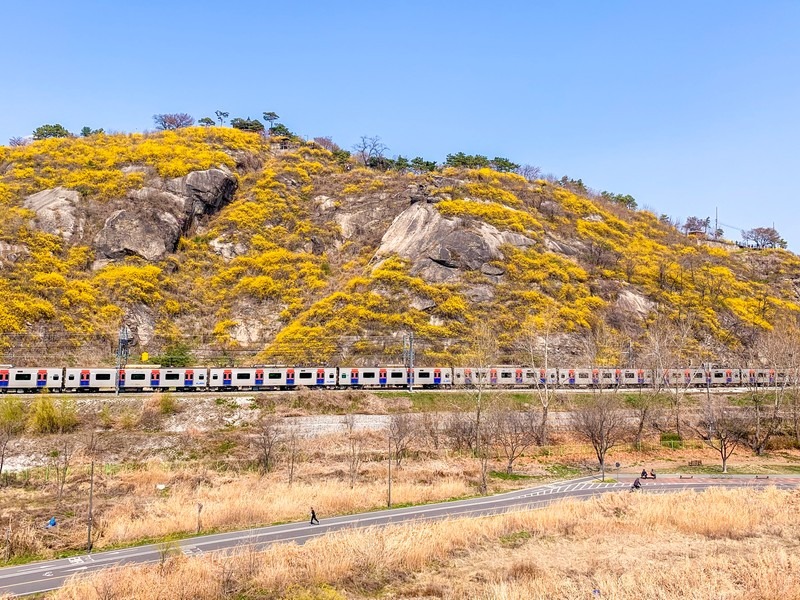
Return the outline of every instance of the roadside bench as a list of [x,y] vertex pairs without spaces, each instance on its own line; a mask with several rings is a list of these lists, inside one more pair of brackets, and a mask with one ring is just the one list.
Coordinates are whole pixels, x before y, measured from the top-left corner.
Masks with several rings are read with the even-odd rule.
[[688,461],[688,466],[693,467],[697,467],[702,466],[702,461],[700,460],[692,460]]

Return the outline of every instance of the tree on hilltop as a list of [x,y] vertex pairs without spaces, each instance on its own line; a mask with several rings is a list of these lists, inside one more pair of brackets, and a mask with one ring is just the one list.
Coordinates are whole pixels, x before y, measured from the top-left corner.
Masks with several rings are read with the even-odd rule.
[[33,140],[39,140],[49,138],[68,137],[72,137],[72,134],[60,124],[50,125],[49,123],[36,128],[33,132]]
[[756,248],[774,248],[778,247],[783,248],[787,248],[787,242],[783,240],[777,230],[771,227],[760,227],[742,232],[742,237],[745,242],[754,244]]
[[104,128],[94,129],[88,126],[84,126],[80,132],[81,137],[88,137],[92,135],[100,134],[104,133]]
[[205,127],[213,126],[215,124],[214,120],[209,117],[204,117],[198,120],[198,124]]
[[521,165],[514,163],[508,159],[503,157],[494,157],[490,162],[490,167],[497,171],[502,172],[512,172],[517,170]]
[[191,126],[195,123],[195,119],[191,116],[185,113],[167,113],[153,115],[155,125],[157,130],[173,130]]
[[262,133],[265,129],[263,124],[256,119],[249,119],[251,118],[243,119],[238,117],[231,119],[230,123],[231,127],[245,131],[248,131],[258,133]]
[[265,111],[263,114],[263,119],[269,123],[269,132],[272,136],[273,122],[280,118],[277,113],[270,111]]
[[221,127],[224,123],[224,120],[229,116],[229,112],[222,111],[220,110],[216,110],[215,113],[216,116],[219,121]]
[[360,141],[353,146],[354,151],[356,156],[363,165],[369,166],[371,162],[374,164],[384,157],[384,154],[388,149],[387,145],[383,144],[379,136],[361,136]]
[[455,154],[447,154],[445,162],[445,166],[458,168],[475,169],[489,167],[490,163],[489,159],[485,156],[481,155],[468,155],[462,152],[459,152]]

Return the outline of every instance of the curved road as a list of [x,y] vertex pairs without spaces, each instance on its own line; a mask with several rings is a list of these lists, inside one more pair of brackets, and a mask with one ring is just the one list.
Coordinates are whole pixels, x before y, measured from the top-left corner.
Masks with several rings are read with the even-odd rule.
[[[461,517],[474,517],[497,514],[510,511],[542,508],[553,502],[564,499],[586,499],[603,493],[628,490],[635,475],[622,475],[623,481],[611,483],[600,482],[594,476],[538,486],[497,495],[450,502],[357,514],[321,520],[321,525],[310,526],[307,522],[294,523],[188,538],[170,545],[154,544],[34,563],[0,569],[0,594],[24,595],[44,592],[58,588],[70,577],[114,566],[159,563],[168,552],[181,552],[188,557],[249,546],[262,549],[276,542],[303,543],[307,540],[337,530]],[[688,490],[702,491],[710,487],[760,487],[773,486],[784,489],[800,488],[800,476],[666,476],[653,480],[642,480],[642,492],[663,494]]]

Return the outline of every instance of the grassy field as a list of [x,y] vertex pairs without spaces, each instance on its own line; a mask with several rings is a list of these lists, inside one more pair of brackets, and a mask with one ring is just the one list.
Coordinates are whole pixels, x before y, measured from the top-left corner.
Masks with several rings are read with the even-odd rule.
[[338,533],[299,545],[277,545],[259,554],[245,548],[233,556],[194,558],[165,554],[164,561],[156,566],[116,570],[73,582],[51,596],[71,600],[187,598],[201,599],[235,598],[240,600],[273,598],[332,600],[422,598],[501,600],[611,598],[618,600],[706,599],[755,600],[800,598],[799,558],[800,494],[769,489],[765,490],[711,490],[698,495],[690,492],[667,496],[611,494],[585,502],[564,502],[541,511],[528,511],[486,518]]

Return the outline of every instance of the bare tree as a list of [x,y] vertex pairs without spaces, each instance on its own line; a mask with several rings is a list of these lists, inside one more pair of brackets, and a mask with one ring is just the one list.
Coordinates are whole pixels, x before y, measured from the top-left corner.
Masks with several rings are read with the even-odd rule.
[[[754,354],[758,355],[775,368],[776,380],[774,386],[768,390],[759,387],[760,381],[751,381],[747,372],[744,383],[748,388],[748,393],[743,396],[748,405],[743,415],[747,426],[745,444],[759,456],[765,452],[769,440],[782,429],[784,422],[784,407],[797,396],[791,392],[796,389],[799,369],[797,364],[800,359],[800,329],[795,319],[785,318],[777,321],[771,331],[763,332],[756,341],[753,348]],[[794,412],[795,437],[797,437],[797,412],[795,401]],[[778,379],[777,373],[784,375]]]
[[354,488],[357,480],[361,465],[363,461],[363,450],[364,438],[363,433],[355,430],[355,416],[352,414],[347,414],[344,419],[349,451],[349,475],[351,488]]
[[341,148],[333,141],[331,137],[327,136],[321,137],[316,137],[312,140],[321,147],[331,152],[333,152]]
[[299,429],[296,423],[293,423],[284,428],[283,436],[284,448],[286,455],[288,478],[289,487],[293,484],[294,477],[299,456],[301,439]]
[[366,136],[361,136],[360,141],[353,146],[353,151],[361,163],[365,166],[376,160],[383,158],[385,153],[389,148],[381,142],[381,138],[377,136],[370,137]]
[[558,323],[556,308],[552,307],[528,319],[525,323],[516,344],[527,362],[535,372],[538,368],[541,373],[534,373],[535,381],[533,392],[540,407],[540,419],[536,428],[538,445],[547,445],[549,441],[549,409],[556,395],[549,378],[551,339]]
[[674,374],[686,364],[692,341],[692,323],[690,319],[674,319],[661,314],[648,326],[643,339],[644,350],[642,359],[644,364],[653,370],[654,395],[668,389],[675,432],[681,436],[681,413],[685,396],[691,384],[691,377],[674,377],[670,380],[666,379],[670,371]]
[[525,164],[519,167],[514,171],[518,174],[524,177],[529,181],[533,181],[537,179],[541,176],[542,171],[540,167],[528,164]]
[[527,411],[518,411],[508,407],[491,412],[489,419],[489,427],[492,431],[493,442],[500,447],[506,460],[506,472],[512,474],[514,463],[528,448],[536,443],[537,439],[535,432],[536,425],[534,421],[534,415]]
[[173,130],[190,126],[195,123],[195,119],[191,116],[185,113],[169,113],[165,114],[159,114],[153,115],[153,119],[157,130]]
[[586,403],[572,408],[571,415],[572,426],[578,435],[586,440],[592,445],[599,463],[603,480],[605,475],[605,456],[610,449],[624,441],[628,434],[625,413],[616,396],[604,394],[586,397]]
[[68,474],[70,465],[75,449],[75,441],[69,435],[62,435],[50,452],[48,456],[50,460],[50,465],[54,470],[56,477],[57,497],[59,503],[62,500],[63,492]]
[[9,139],[9,147],[22,147],[27,145],[30,143],[30,139],[24,137],[18,136],[14,136]]
[[0,400],[0,477],[2,475],[6,453],[9,445],[12,440],[23,431],[25,422],[25,410],[21,401],[11,396],[3,396]]
[[443,426],[442,428],[442,415],[437,411],[427,411],[422,414],[422,427],[425,433],[433,445],[434,449],[439,450]]
[[262,413],[254,425],[254,429],[256,436],[255,440],[259,453],[262,473],[270,472],[272,469],[276,451],[282,438],[281,419],[275,415],[270,413]]
[[447,418],[444,423],[443,430],[444,435],[448,438],[452,450],[459,452],[465,450],[469,450],[474,456],[475,452],[475,418],[472,414],[460,412],[453,412]]
[[692,428],[707,446],[717,451],[721,458],[723,473],[727,473],[727,462],[739,444],[745,440],[747,429],[746,424],[739,410],[729,404],[727,398],[721,397],[712,397],[707,401],[703,415],[699,421],[697,426]]
[[390,447],[394,446],[394,453],[395,463],[398,468],[401,464],[402,460],[406,455],[411,444],[417,434],[417,429],[415,420],[411,415],[404,413],[397,413],[390,416],[389,425],[389,433]]

